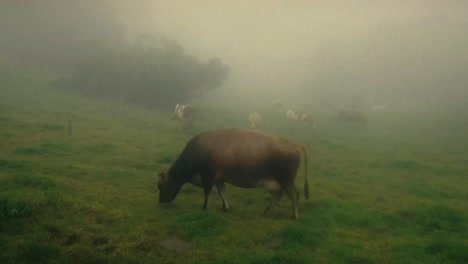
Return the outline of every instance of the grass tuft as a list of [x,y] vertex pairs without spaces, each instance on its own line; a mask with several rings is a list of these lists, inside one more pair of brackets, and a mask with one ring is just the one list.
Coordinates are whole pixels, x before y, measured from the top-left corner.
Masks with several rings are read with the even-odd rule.
[[338,224],[343,225],[354,227],[365,228],[372,228],[377,226],[378,222],[380,222],[381,215],[378,213],[370,210],[361,204],[335,199],[327,199],[319,201],[318,208],[320,213],[327,214]]
[[12,160],[0,159],[0,170],[7,171],[27,171],[31,169],[31,167],[32,167],[30,163],[26,161],[20,161]]
[[65,130],[65,126],[64,125],[60,125],[51,123],[42,123],[44,124],[39,124],[39,126],[42,130],[51,131],[61,131]]
[[44,241],[29,241],[21,245],[21,249],[22,253],[21,255],[27,262],[34,263],[48,263],[52,260],[60,255],[60,249],[56,246],[52,244],[48,243]]
[[424,181],[419,181],[413,180],[408,184],[407,189],[409,194],[419,197],[426,198],[434,200],[438,200],[450,197],[448,193],[445,192],[440,190],[434,186],[430,185]]
[[198,238],[212,237],[220,234],[224,231],[226,227],[226,223],[222,217],[220,216],[218,212],[211,211],[193,210],[189,210],[177,215],[177,217],[170,226],[171,230],[181,232],[187,234],[189,238],[194,239],[195,238],[200,239]]
[[435,256],[441,259],[440,263],[468,263],[468,247],[467,243],[460,240],[456,240],[443,238],[441,239],[435,239],[428,244],[425,249],[425,253],[430,255]]
[[436,205],[422,205],[414,209],[415,217],[414,222],[425,232],[433,232],[442,231],[450,233],[459,234],[465,233],[466,229],[466,224],[468,220],[461,211],[455,209],[445,205],[438,204]]
[[[8,220],[22,218],[27,218],[39,216],[42,213],[56,211],[63,202],[62,193],[53,188],[47,187],[44,190],[44,185],[38,185],[37,188],[33,188],[26,191],[23,187],[0,192],[0,220]],[[30,186],[28,181],[25,186]],[[45,186],[49,186],[47,183]]]
[[21,147],[16,149],[14,153],[16,154],[31,155],[55,154],[60,154],[69,153],[72,149],[70,145],[65,143],[44,143],[42,144],[37,146],[25,147]]
[[326,235],[325,236],[324,231],[313,227],[309,227],[304,225],[289,225],[283,229],[282,234],[283,239],[285,244],[284,247],[288,249],[291,248],[299,248],[306,247],[310,249],[314,249],[318,247],[322,243],[325,241]]
[[175,161],[176,157],[176,155],[170,152],[166,151],[165,151],[160,154],[159,153],[158,162],[161,163],[173,163]]
[[28,217],[33,215],[36,209],[37,205],[33,202],[26,200],[22,200],[13,198],[3,194],[0,198],[0,219],[7,220],[11,219],[18,218]]
[[390,253],[390,259],[389,263],[411,264],[415,263],[419,264],[428,263],[427,257],[424,251],[424,245],[419,241],[414,241],[406,241],[398,243],[391,248]]
[[388,167],[393,169],[402,170],[406,170],[415,171],[423,168],[423,165],[415,161],[411,160],[393,160],[388,163]]
[[99,143],[97,144],[85,147],[85,151],[94,154],[109,154],[114,153],[117,149],[117,148],[114,144],[108,143]]
[[43,190],[53,189],[57,187],[55,182],[49,178],[47,177],[37,176],[29,174],[20,174],[15,176],[14,175],[13,182],[16,188],[22,188],[26,187],[35,188]]
[[336,263],[354,263],[359,264],[374,263],[374,261],[367,256],[362,248],[359,244],[339,243],[340,244],[334,246],[330,251],[333,256],[335,257],[336,261]]
[[125,170],[111,170],[109,174],[110,178],[115,179],[123,179],[128,178],[133,176],[133,173]]
[[223,263],[230,264],[241,264],[245,263],[254,264],[290,264],[288,263],[297,264],[304,264],[313,263],[307,253],[293,250],[283,250],[285,251],[267,252],[249,253],[232,255],[225,258],[218,259],[208,263],[219,264]]

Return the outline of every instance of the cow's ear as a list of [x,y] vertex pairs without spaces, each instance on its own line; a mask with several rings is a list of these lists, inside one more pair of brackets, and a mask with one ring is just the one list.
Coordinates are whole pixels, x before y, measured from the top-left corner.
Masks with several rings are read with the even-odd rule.
[[160,172],[158,176],[159,178],[159,182],[163,183],[167,181],[167,176],[165,172]]

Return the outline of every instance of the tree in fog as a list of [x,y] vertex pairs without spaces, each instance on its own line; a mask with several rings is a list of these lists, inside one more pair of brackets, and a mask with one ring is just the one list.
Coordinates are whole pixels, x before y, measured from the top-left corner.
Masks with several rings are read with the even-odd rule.
[[32,1],[16,0],[8,0],[0,3],[0,29],[2,36],[0,43],[0,57],[7,60],[7,64],[21,67],[28,66],[35,68],[45,69],[67,76],[65,84],[70,88],[83,94],[102,97],[114,97],[148,106],[167,107],[179,102],[188,102],[191,98],[199,96],[221,85],[228,75],[230,69],[218,58],[204,62],[186,54],[183,48],[177,41],[164,38],[156,38],[148,35],[137,38],[132,44],[129,40],[125,27],[115,15],[115,7],[109,1],[100,0],[64,1],[56,0]]
[[188,101],[220,86],[227,77],[230,69],[218,58],[214,58],[205,63],[184,53],[184,49],[176,41],[165,38],[156,38],[148,35],[139,37],[133,44],[110,45],[104,42],[91,42],[83,47],[84,51],[80,52],[83,56],[76,60],[74,71],[71,75],[69,83],[74,90],[90,95],[104,97],[114,97],[152,107],[171,107],[176,103]]

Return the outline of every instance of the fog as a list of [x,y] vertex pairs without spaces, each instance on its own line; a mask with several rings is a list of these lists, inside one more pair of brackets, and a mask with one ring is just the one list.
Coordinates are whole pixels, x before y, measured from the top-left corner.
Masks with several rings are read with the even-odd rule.
[[[102,36],[101,28],[112,28],[105,37],[131,39],[142,34],[164,35],[177,40],[188,54],[201,59],[220,58],[231,68],[229,76],[223,85],[207,96],[215,98],[229,96],[234,101],[242,98],[244,102],[257,102],[260,98],[266,102],[279,98],[291,104],[317,104],[322,100],[344,100],[358,97],[374,104],[434,106],[462,108],[467,103],[468,87],[468,33],[468,1],[413,0],[407,1],[311,1],[216,1],[212,0],[156,1],[143,0],[133,1],[79,1],[79,3],[48,0],[35,5],[27,1],[12,1],[3,3],[3,19],[2,34],[8,39],[1,48],[15,50],[26,42],[35,43],[34,38],[45,39],[38,29],[47,29],[51,25],[75,26],[72,32],[93,32],[85,36]],[[34,54],[42,54],[42,47],[60,45],[60,41],[71,48],[64,53],[73,52],[73,45],[62,39],[79,38],[82,34],[66,35],[67,27],[60,34],[51,36],[39,46],[30,45],[21,52],[28,49]],[[80,23],[68,23],[73,19]]]
[[468,78],[464,73],[468,67],[468,37],[466,33],[468,4],[462,1],[240,1],[148,1],[139,5],[123,5],[119,11],[131,32],[156,31],[171,35],[185,44],[188,50],[199,56],[220,56],[232,69],[230,77],[225,86],[244,94],[251,94],[285,98],[285,90],[292,101],[307,95],[349,96],[356,93],[369,95],[379,102],[391,96],[398,98],[408,96],[414,98],[427,97],[427,101],[440,100],[441,94],[448,99],[460,99],[460,95],[466,95],[468,88]]

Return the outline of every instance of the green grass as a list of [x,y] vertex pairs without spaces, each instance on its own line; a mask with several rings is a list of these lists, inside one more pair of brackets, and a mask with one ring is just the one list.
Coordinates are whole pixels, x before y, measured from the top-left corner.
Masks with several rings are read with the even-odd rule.
[[53,154],[58,155],[62,154],[69,153],[71,149],[70,145],[63,143],[44,143],[36,146],[22,147],[19,148],[13,153],[17,154],[30,155],[34,155]]
[[[170,119],[172,113],[141,108],[121,102],[79,97],[61,92],[39,77],[24,78],[18,75],[4,82],[0,88],[0,263],[468,263],[468,199],[467,186],[468,134],[435,126],[427,116],[395,112],[370,115],[365,126],[344,125],[337,123],[332,114],[316,106],[313,111],[318,130],[314,132],[302,126],[291,127],[283,118],[267,112],[268,106],[255,109],[262,112],[264,129],[306,144],[308,148],[311,198],[304,201],[302,190],[303,172],[301,168],[296,183],[301,194],[298,221],[291,220],[291,202],[284,196],[266,217],[259,216],[268,204],[268,193],[259,189],[243,189],[226,185],[231,211],[223,212],[216,190],[211,194],[208,211],[202,211],[203,190],[191,185],[184,186],[178,196],[168,207],[158,207],[157,173],[168,169],[190,138],[199,131],[224,127],[247,127],[248,109],[238,109],[229,101],[212,102],[200,99],[196,102],[198,122],[194,129],[178,132],[176,123]],[[182,252],[167,250],[159,243],[170,238],[178,238],[190,244],[192,249]],[[453,113],[453,123],[464,119],[464,114]],[[73,134],[68,131],[68,112],[72,117]]]
[[26,161],[21,161],[4,159],[0,159],[0,169],[3,171],[19,171],[28,170],[30,167],[31,169],[31,164]]
[[177,217],[171,220],[171,224],[167,228],[174,233],[178,233],[187,238],[191,240],[205,239],[207,237],[215,237],[225,232],[226,224],[224,219],[217,213],[213,211],[206,212],[202,211],[197,209],[187,210],[177,215]]

